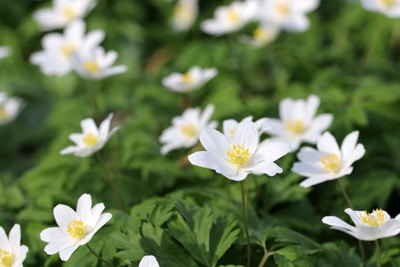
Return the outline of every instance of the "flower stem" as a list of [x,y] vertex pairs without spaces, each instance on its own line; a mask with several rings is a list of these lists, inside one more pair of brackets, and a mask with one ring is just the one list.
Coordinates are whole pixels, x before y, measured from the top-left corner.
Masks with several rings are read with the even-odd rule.
[[258,267],[264,267],[265,263],[266,263],[268,258],[273,254],[272,252],[268,252],[267,248],[264,248],[264,255],[259,264]]
[[97,101],[97,97],[96,94],[97,88],[94,87],[98,87],[93,83],[95,82],[92,82],[91,86],[88,87],[88,96],[91,103],[93,107],[94,113],[94,117],[97,118],[100,116],[100,110],[99,105]]
[[380,248],[379,241],[377,240],[374,241],[376,249],[377,266],[377,267],[381,267],[381,257]]
[[249,234],[248,227],[248,204],[247,206],[248,199],[248,195],[247,184],[246,179],[240,182],[241,186],[242,206],[242,210],[244,227],[247,245],[247,267],[250,267],[251,261],[251,250]]
[[104,263],[108,266],[112,267],[113,265],[108,262],[105,260],[90,247],[89,244],[86,244],[87,247],[93,255],[95,255],[98,259],[100,261]]

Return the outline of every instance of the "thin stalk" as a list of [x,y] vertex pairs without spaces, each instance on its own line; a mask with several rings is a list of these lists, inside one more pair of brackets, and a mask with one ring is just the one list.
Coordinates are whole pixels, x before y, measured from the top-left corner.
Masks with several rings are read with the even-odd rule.
[[377,240],[374,241],[376,249],[377,266],[377,267],[381,267],[381,255],[379,241]]
[[246,179],[240,182],[241,186],[242,206],[243,220],[245,232],[246,239],[247,245],[247,267],[250,267],[251,261],[251,250],[249,233],[248,228],[248,207],[247,203],[248,199],[248,195]]
[[97,93],[96,95],[97,88],[94,88],[97,86],[94,86],[94,82],[93,81],[90,87],[89,85],[88,92],[88,96],[94,111],[94,117],[97,118],[100,116],[100,110],[99,105],[97,99]]
[[104,263],[108,266],[112,267],[114,266],[105,260],[92,249],[89,245],[90,244],[86,244],[87,247],[93,255],[95,255],[98,259],[100,261]]
[[268,258],[273,254],[272,252],[268,252],[267,248],[264,248],[264,255],[259,264],[258,267],[264,267],[265,263],[266,263]]

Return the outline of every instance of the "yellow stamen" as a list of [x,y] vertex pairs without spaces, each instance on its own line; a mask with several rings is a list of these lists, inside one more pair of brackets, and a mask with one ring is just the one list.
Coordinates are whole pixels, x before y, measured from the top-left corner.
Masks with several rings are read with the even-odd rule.
[[289,12],[290,8],[288,4],[285,2],[280,2],[275,5],[275,10],[278,14],[282,16],[286,16]]
[[380,0],[380,1],[384,6],[388,8],[389,7],[393,6],[395,4],[395,0]]
[[365,211],[361,214],[360,215],[361,222],[367,225],[375,227],[380,227],[384,222],[385,224],[385,216],[382,210],[383,209],[375,209],[377,210],[373,210],[372,213],[367,213],[369,212]]
[[303,133],[305,130],[305,125],[303,121],[298,119],[299,120],[290,121],[286,122],[286,128],[288,132],[294,135],[298,135]]
[[11,267],[12,265],[14,260],[14,256],[8,251],[1,249],[0,250],[0,267]]
[[197,136],[198,132],[198,130],[192,123],[188,123],[190,124],[185,125],[180,128],[183,134],[186,136],[191,138]]
[[324,170],[328,171],[329,172],[337,172],[341,166],[341,162],[339,158],[336,154],[330,153],[331,154],[327,154],[321,157],[320,162],[322,163]]
[[68,58],[70,58],[73,51],[76,50],[76,45],[72,43],[66,43],[68,44],[63,44],[60,48],[62,55],[63,55]]
[[81,239],[86,236],[87,232],[88,232],[86,227],[81,220],[71,220],[68,224],[67,231],[69,235],[73,238],[77,239]]
[[89,60],[89,61],[84,62],[84,68],[90,72],[94,73],[98,71],[100,68],[100,67],[97,61],[93,60]]
[[193,82],[194,80],[191,74],[189,73],[184,73],[186,74],[182,74],[181,77],[181,82],[187,84],[189,84]]
[[9,115],[7,111],[4,107],[0,107],[0,120],[1,120],[3,121],[8,119]]
[[76,11],[73,7],[69,6],[65,6],[61,11],[62,16],[68,21],[72,21],[77,15]]
[[232,9],[228,11],[227,17],[228,21],[230,24],[234,24],[237,23],[240,18],[240,13],[236,10]]
[[87,133],[83,138],[83,142],[85,145],[90,147],[91,146],[95,145],[98,141],[98,136],[95,134],[91,132]]
[[250,162],[250,157],[249,148],[246,148],[241,145],[232,145],[232,147],[227,151],[228,161],[232,164],[236,166],[238,168],[246,167]]
[[262,28],[260,27],[256,29],[253,32],[254,39],[258,41],[262,41],[266,39],[267,39],[267,35],[266,31]]

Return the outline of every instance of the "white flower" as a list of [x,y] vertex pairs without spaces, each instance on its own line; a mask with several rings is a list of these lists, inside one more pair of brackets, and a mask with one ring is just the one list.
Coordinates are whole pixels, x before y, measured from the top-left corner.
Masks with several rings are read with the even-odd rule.
[[118,127],[114,127],[110,132],[110,126],[113,114],[110,114],[100,125],[98,129],[93,119],[89,118],[82,120],[81,123],[82,133],[74,133],[70,134],[69,139],[75,143],[76,145],[68,147],[60,151],[60,154],[63,155],[72,153],[79,157],[87,157],[91,155],[95,152],[101,149],[109,139],[118,129]]
[[276,39],[280,32],[280,28],[275,25],[271,24],[264,23],[255,29],[252,36],[240,36],[240,40],[244,43],[251,45],[253,47],[258,48],[266,45],[270,43]]
[[58,204],[53,211],[56,222],[59,227],[52,227],[44,229],[40,234],[41,241],[49,242],[44,249],[47,254],[51,255],[59,253],[60,259],[64,261],[67,261],[75,250],[80,246],[87,244],[98,230],[111,219],[112,215],[109,213],[102,213],[105,207],[103,203],[98,203],[92,207],[92,202],[90,194],[84,194],[78,199],[76,212],[68,206],[62,204]]
[[257,175],[264,174],[272,176],[283,171],[274,161],[288,153],[290,149],[287,143],[278,141],[265,143],[264,145],[259,145],[259,131],[256,123],[249,121],[242,121],[237,126],[233,138],[231,139],[215,129],[207,128],[201,131],[200,136],[200,141],[206,151],[195,152],[188,157],[189,161],[194,165],[206,168],[212,169],[230,179],[236,181],[244,180],[248,174],[252,173]]
[[295,163],[292,169],[292,171],[308,178],[301,183],[300,185],[304,187],[309,187],[313,185],[340,178],[351,173],[353,169],[352,164],[363,156],[365,152],[364,146],[361,144],[357,144],[358,135],[359,135],[358,131],[354,131],[347,135],[344,140],[340,149],[334,137],[328,132],[324,133],[317,142],[317,150],[310,147],[303,147],[300,151],[297,156],[300,161]]
[[389,214],[385,211],[381,209],[377,209],[370,213],[363,211],[356,211],[348,208],[344,211],[349,215],[355,226],[352,226],[335,216],[327,216],[322,219],[322,222],[328,225],[333,229],[339,230],[344,232],[360,240],[367,241],[372,241],[383,238],[394,236],[400,233],[400,214],[392,219]]
[[94,0],[53,0],[53,8],[45,8],[35,11],[33,14],[34,19],[37,21],[44,30],[48,30],[58,28],[63,28],[74,20],[83,18],[96,4]]
[[299,100],[295,100],[288,98],[281,100],[279,107],[279,111],[281,120],[273,119],[269,119],[268,123],[270,127],[266,129],[267,133],[271,134],[274,138],[285,141],[289,143],[292,151],[295,151],[303,141],[311,143],[315,143],[321,135],[321,132],[326,130],[330,125],[333,119],[332,114],[323,114],[316,116],[315,115],[319,105],[320,101],[318,97],[314,95],[310,95],[306,101],[301,99]]
[[261,0],[258,16],[260,20],[270,24],[276,25],[281,28],[291,31],[298,32],[302,32],[309,28],[309,20],[305,14],[316,9],[319,5],[319,0]]
[[23,101],[16,97],[8,97],[6,93],[0,92],[0,125],[3,125],[8,123],[14,120],[20,112],[24,105]]
[[4,46],[0,46],[0,59],[2,59],[8,57],[11,53],[11,49],[8,47]]
[[256,1],[245,1],[247,2],[234,1],[228,6],[222,6],[217,8],[214,14],[214,18],[206,20],[201,23],[201,29],[205,32],[212,35],[219,35],[236,31],[255,18],[256,13],[258,5]]
[[61,76],[66,74],[72,70],[72,57],[73,53],[83,50],[84,51],[90,50],[98,46],[105,36],[104,31],[100,30],[96,30],[89,32],[85,37],[85,23],[81,20],[76,20],[66,27],[63,34],[57,33],[51,33],[44,36],[42,40],[42,43],[44,50],[31,55],[30,59],[31,63],[39,66],[42,72],[46,75],[54,75]]
[[217,122],[213,121],[209,122],[214,110],[214,106],[210,104],[206,106],[202,114],[200,108],[190,108],[184,111],[185,112],[181,116],[173,118],[172,122],[172,126],[164,130],[159,139],[162,144],[165,144],[161,148],[161,154],[165,155],[170,151],[179,148],[184,147],[188,148],[194,146],[198,142],[199,138],[200,131],[206,127],[213,128],[217,127]]
[[400,0],[361,0],[361,4],[362,4],[364,8],[370,11],[374,11],[379,12],[390,18],[396,18],[400,17]]
[[[239,122],[233,119],[228,119],[223,121],[223,131],[224,135],[228,137],[229,139],[233,139],[236,129],[239,123]],[[268,119],[266,118],[263,118],[259,119],[255,122],[259,131],[259,135],[261,135],[263,133],[265,125]],[[252,122],[252,116],[247,116],[249,117],[245,117],[241,122],[246,121],[248,121]]]
[[198,66],[194,66],[188,70],[188,72],[182,74],[175,72],[162,79],[162,85],[172,90],[179,92],[188,92],[199,88],[211,79],[217,75],[217,70],[214,68],[208,68],[202,69]]
[[119,55],[114,51],[105,52],[103,47],[97,47],[89,50],[83,50],[73,53],[72,63],[73,68],[81,77],[94,80],[100,80],[116,74],[122,73],[126,71],[126,66],[120,65],[116,66],[112,66]]
[[178,0],[174,9],[174,12],[172,20],[172,25],[173,29],[177,32],[182,32],[188,30],[192,25],[196,19],[198,14],[198,0]]
[[144,256],[141,260],[138,267],[159,267],[159,264],[156,258],[152,255],[146,255],[148,256]]
[[24,245],[20,245],[21,232],[19,224],[15,224],[11,229],[9,233],[9,238],[4,229],[0,226],[0,266],[9,267],[22,267],[28,251],[28,247]]

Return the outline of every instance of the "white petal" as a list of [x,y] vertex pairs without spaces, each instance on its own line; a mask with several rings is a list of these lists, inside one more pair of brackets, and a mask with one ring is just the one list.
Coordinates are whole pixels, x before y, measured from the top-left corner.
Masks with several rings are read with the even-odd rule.
[[330,132],[325,132],[319,139],[317,143],[317,147],[319,151],[327,153],[332,153],[340,157],[341,153],[340,152],[339,147],[335,139]]
[[98,135],[98,129],[96,125],[96,124],[93,119],[89,118],[81,121],[81,125],[82,131],[84,134],[90,133],[90,132],[95,134]]
[[74,210],[69,207],[69,206],[61,204],[59,204],[54,208],[53,213],[54,213],[54,217],[58,226],[63,230],[66,231],[68,224],[71,220],[75,220],[77,217],[77,216]]
[[73,252],[80,246],[77,244],[75,244],[71,246],[64,249],[59,252],[60,259],[63,261],[68,261]]
[[91,197],[89,194],[82,194],[78,200],[77,204],[77,208],[76,213],[77,217],[84,221],[85,222],[90,215],[92,206],[92,202]]
[[149,256],[144,256],[141,260],[138,266],[139,267],[159,267],[159,264],[156,258],[152,255],[147,255]]

